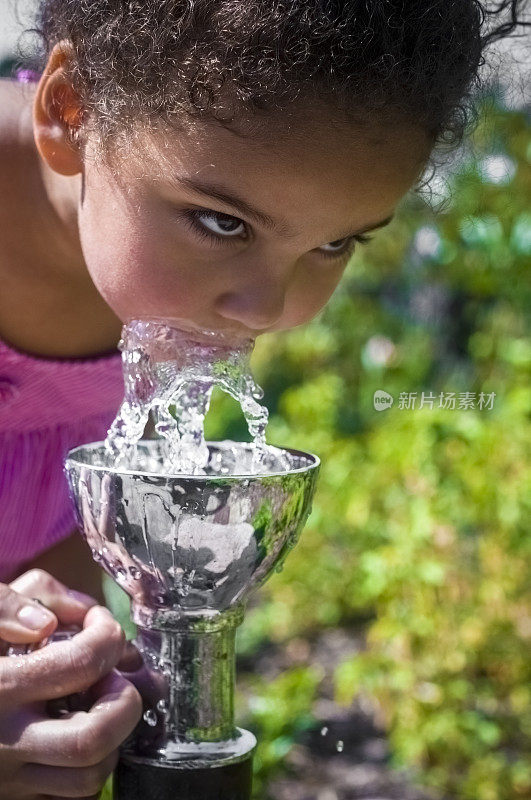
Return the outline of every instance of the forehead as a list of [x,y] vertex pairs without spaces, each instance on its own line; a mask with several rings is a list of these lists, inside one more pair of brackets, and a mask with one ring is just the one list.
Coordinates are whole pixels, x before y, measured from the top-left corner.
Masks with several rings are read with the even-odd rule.
[[137,181],[162,188],[178,183],[180,178],[218,186],[231,190],[274,217],[281,212],[291,220],[295,231],[299,220],[313,221],[327,230],[349,223],[363,225],[387,216],[418,177],[429,154],[429,144],[422,130],[406,125],[351,124],[322,115],[291,116],[257,123],[252,131],[234,131],[215,123],[197,121],[185,128],[160,127],[137,136],[137,157],[128,159],[128,171]]

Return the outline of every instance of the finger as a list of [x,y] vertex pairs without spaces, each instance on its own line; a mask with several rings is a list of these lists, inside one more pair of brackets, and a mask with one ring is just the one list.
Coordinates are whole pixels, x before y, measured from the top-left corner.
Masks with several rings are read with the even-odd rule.
[[135,646],[132,641],[126,641],[121,659],[116,666],[117,669],[122,672],[134,672],[141,668],[143,664],[143,660],[141,654]]
[[108,610],[100,606],[89,609],[83,622],[83,630],[69,639],[50,643],[38,651],[24,655],[0,659],[0,706],[5,708],[22,703],[55,699],[88,689],[112,669],[122,656],[125,637],[121,628]]
[[52,610],[62,624],[67,625],[77,624],[81,626],[87,610],[98,604],[95,599],[83,593],[72,590],[43,570],[39,569],[32,569],[10,583],[10,587],[19,593],[27,597],[36,598],[47,607]]
[[142,702],[140,696],[134,686],[114,670],[97,683],[98,698],[91,708],[89,712],[76,712],[59,720],[36,718],[24,727],[18,739],[17,750],[21,757],[29,762],[51,766],[76,768],[93,766],[108,758],[122,743],[133,730],[140,719],[142,711]]
[[19,594],[8,585],[0,584],[0,638],[8,642],[15,644],[38,642],[53,632],[57,625],[57,618],[52,612],[42,606],[37,602]]
[[31,787],[38,786],[42,793],[55,797],[82,798],[97,795],[116,766],[120,752],[116,750],[94,766],[85,767],[55,767],[33,763],[24,765],[20,770],[17,777],[22,784]]

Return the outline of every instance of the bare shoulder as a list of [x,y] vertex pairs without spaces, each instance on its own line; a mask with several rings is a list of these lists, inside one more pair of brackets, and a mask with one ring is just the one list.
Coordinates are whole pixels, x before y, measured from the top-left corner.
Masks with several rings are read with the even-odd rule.
[[34,140],[31,119],[35,87],[0,78],[0,274],[4,274],[5,269],[11,269],[13,262],[22,265],[24,252],[28,248],[27,236],[23,231],[23,221],[27,218],[30,206],[36,194],[36,186],[38,178],[38,156]]
[[[34,87],[6,79],[0,79],[0,278],[3,289],[0,293],[0,337],[17,344],[21,326],[25,330],[28,326],[28,320],[23,318],[23,310],[28,303],[28,281],[32,276],[31,265],[40,263],[36,255],[36,247],[27,225],[38,190],[38,156],[33,136],[31,121]],[[34,294],[31,305],[35,308],[38,304]]]
[[0,156],[3,156],[6,149],[12,152],[19,145],[20,129],[20,120],[21,114],[26,106],[31,104],[32,96],[29,92],[27,86],[5,78],[0,78],[0,145],[3,147]]
[[0,179],[3,189],[7,188],[17,171],[24,165],[29,166],[32,144],[22,123],[31,113],[34,91],[32,86],[18,83],[8,79],[0,79]]
[[16,123],[20,106],[23,101],[23,93],[21,89],[25,84],[18,83],[17,81],[7,78],[0,78],[0,100],[2,104],[2,112],[0,120],[0,124],[2,129],[2,134],[8,128],[10,124]]

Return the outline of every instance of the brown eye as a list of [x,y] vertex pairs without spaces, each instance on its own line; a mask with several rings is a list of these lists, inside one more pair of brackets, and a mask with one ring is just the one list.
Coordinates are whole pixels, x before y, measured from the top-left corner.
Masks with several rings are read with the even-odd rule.
[[[326,258],[339,258],[352,255],[354,251],[356,243],[364,244],[371,240],[373,237],[362,234],[359,234],[329,243],[321,248],[318,248]],[[332,248],[326,251],[325,247]]]
[[[321,248],[324,252],[333,253],[337,253],[342,251],[347,243],[351,242],[352,237],[347,237],[347,238],[334,241],[329,243]],[[326,251],[325,248],[332,248]]]
[[218,212],[204,210],[206,211],[199,211],[194,213],[194,221],[205,228],[213,235],[223,238],[230,238],[239,236],[245,233],[245,226],[243,222],[237,218]]

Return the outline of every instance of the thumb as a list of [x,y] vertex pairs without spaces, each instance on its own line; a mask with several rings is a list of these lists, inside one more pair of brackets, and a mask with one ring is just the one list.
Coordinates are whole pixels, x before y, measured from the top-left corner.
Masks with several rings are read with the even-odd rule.
[[38,642],[53,633],[57,625],[57,618],[51,611],[35,601],[18,593],[5,584],[0,584],[0,638],[7,642],[18,644]]
[[48,573],[38,568],[33,568],[10,583],[8,587],[25,597],[39,601],[48,609],[54,613],[61,624],[82,626],[85,615],[90,607],[97,605],[97,601],[89,596],[69,589],[63,584]]

